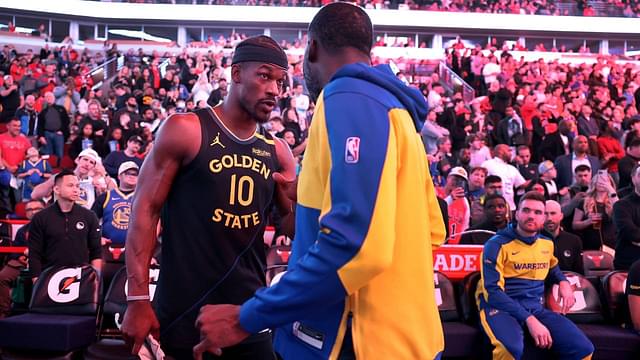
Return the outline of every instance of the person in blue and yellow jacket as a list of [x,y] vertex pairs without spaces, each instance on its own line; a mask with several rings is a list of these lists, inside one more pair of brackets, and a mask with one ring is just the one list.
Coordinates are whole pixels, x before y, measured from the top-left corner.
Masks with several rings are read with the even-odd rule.
[[371,67],[370,59],[373,31],[370,19],[362,9],[348,3],[333,3],[321,8],[310,24],[304,74],[311,95],[317,101],[298,185],[295,237],[288,271],[277,284],[260,290],[240,307],[231,305],[204,306],[197,321],[203,341],[193,349],[197,359],[203,352],[224,353],[224,348],[264,329],[275,328],[275,349],[285,359],[337,359],[350,354],[348,358],[410,360],[439,358],[444,347],[443,333],[434,294],[432,247],[444,243],[445,229],[419,132],[428,108],[420,92],[405,85],[395,77],[389,66]]
[[545,199],[540,193],[528,192],[521,198],[516,214],[516,224],[512,224],[500,231],[485,243],[482,255],[482,278],[476,294],[480,313],[481,325],[494,346],[493,359],[521,359],[524,348],[524,334],[523,327],[526,326],[537,347],[551,349],[563,359],[590,359],[594,349],[593,345],[581,331],[567,318],[544,308],[544,288],[547,277],[551,282],[559,284],[559,297],[562,302],[562,314],[566,313],[573,305],[575,301],[571,286],[559,268],[552,240],[539,235],[545,220]]

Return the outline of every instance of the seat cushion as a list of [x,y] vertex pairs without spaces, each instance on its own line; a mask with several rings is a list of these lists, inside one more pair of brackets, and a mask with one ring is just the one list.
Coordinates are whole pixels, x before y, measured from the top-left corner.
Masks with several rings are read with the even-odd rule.
[[136,360],[139,358],[130,354],[130,349],[128,348],[123,340],[107,339],[103,339],[96,343],[90,345],[85,351],[83,359],[86,360]]
[[640,359],[640,337],[636,334],[628,330],[616,326],[608,325],[584,324],[577,324],[578,326],[592,342],[596,350],[594,355],[594,359],[609,359],[613,360],[632,359]]
[[468,357],[477,354],[478,350],[482,345],[482,334],[480,329],[464,323],[458,322],[442,322],[445,340],[445,349],[443,355],[445,357]]
[[84,316],[62,315],[29,313],[0,320],[0,347],[6,348],[57,351],[69,351],[86,347],[95,341],[96,329],[96,321],[95,317]]

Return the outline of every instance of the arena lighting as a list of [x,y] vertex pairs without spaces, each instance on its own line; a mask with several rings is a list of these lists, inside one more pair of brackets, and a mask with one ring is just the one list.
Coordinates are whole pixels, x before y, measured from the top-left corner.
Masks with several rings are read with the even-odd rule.
[[133,38],[146,40],[151,41],[159,42],[168,43],[172,42],[172,40],[151,35],[146,33],[142,31],[137,31],[118,29],[109,29],[108,31],[109,33]]

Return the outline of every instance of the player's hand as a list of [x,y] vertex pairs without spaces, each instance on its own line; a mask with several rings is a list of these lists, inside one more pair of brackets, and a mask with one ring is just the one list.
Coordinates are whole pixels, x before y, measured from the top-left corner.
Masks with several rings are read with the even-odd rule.
[[[273,179],[276,181],[277,189],[279,193],[278,200],[281,205],[291,205],[287,203],[297,201],[296,190],[296,163],[288,144],[279,138],[275,138],[276,155],[282,170],[273,173]],[[280,198],[282,194],[284,197]]]
[[197,360],[202,360],[203,353],[208,352],[220,356],[223,348],[235,345],[247,338],[250,334],[241,327],[239,321],[240,306],[236,305],[205,305],[200,309],[200,313],[196,321],[196,326],[200,331],[201,342],[193,348],[194,358]]
[[552,344],[552,339],[551,335],[549,331],[535,316],[531,315],[526,319],[526,323],[529,331],[531,335],[535,342],[535,346],[542,348],[547,349],[551,348]]
[[148,301],[133,301],[128,303],[127,309],[125,313],[122,328],[122,333],[127,345],[131,350],[131,355],[137,355],[148,334],[151,334],[155,339],[160,339],[159,323],[150,302]]
[[568,313],[572,307],[575,303],[575,299],[573,289],[568,281],[561,281],[559,284],[559,288],[558,295],[559,293],[559,298],[562,302],[561,312],[563,315]]

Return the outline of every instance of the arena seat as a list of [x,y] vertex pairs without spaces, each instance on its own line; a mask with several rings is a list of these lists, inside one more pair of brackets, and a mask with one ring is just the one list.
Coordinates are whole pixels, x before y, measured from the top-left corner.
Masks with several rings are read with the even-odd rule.
[[453,284],[447,276],[439,272],[434,272],[434,280],[436,301],[442,323],[445,341],[445,349],[443,355],[444,358],[461,357],[471,357],[481,345],[482,337],[479,329],[462,321],[456,302],[456,298]]
[[59,168],[66,169],[74,169],[76,165],[74,160],[70,157],[68,155],[64,155],[60,162]]
[[280,273],[286,271],[288,264],[289,257],[291,252],[291,247],[283,245],[271,246],[267,251],[266,260],[267,269],[266,270],[266,282],[268,286],[275,276]]
[[111,244],[107,244],[102,246],[102,254],[103,262],[102,275],[103,287],[109,290],[112,279],[118,271],[124,267],[125,263],[125,247],[121,245]]
[[14,215],[16,219],[26,219],[26,203],[21,201],[22,202],[17,202],[14,211]]
[[78,351],[86,347],[95,340],[96,332],[96,315],[98,310],[101,290],[99,275],[90,265],[76,267],[54,267],[46,269],[40,276],[34,287],[29,313],[11,317],[0,320],[0,346],[3,350],[2,357],[9,359],[22,359],[37,358],[41,356],[64,359],[69,358]]
[[608,316],[611,321],[617,324],[624,324],[628,318],[628,305],[625,293],[626,282],[628,273],[625,271],[613,271],[608,274],[602,279],[603,285],[603,295],[608,312]]
[[436,301],[440,317],[442,322],[455,321],[461,320],[457,308],[453,284],[446,275],[437,271],[434,274],[434,281]]
[[602,277],[606,275],[614,269],[613,262],[613,256],[610,254],[603,251],[593,250],[588,250],[583,252],[583,257],[584,271],[586,278],[593,277]]
[[47,156],[49,157],[44,159],[46,159],[46,160],[49,164],[51,168],[55,170],[60,168],[59,164],[59,160],[57,156],[52,154]]
[[[139,358],[131,355],[129,349],[121,338],[121,334],[119,330],[119,325],[122,321],[127,305],[125,290],[127,279],[126,268],[122,267],[114,276],[105,297],[103,311],[100,317],[99,334],[100,338],[98,342],[90,345],[84,352],[83,357],[86,360],[134,360]],[[152,268],[150,271],[150,281],[157,281],[159,268]],[[150,295],[152,299],[155,292],[155,285],[150,286]],[[105,328],[106,322],[110,322],[115,326],[110,328]],[[105,338],[110,335],[113,338]]]
[[468,274],[464,277],[461,283],[462,289],[460,299],[462,317],[467,323],[478,324],[479,318],[475,295],[478,284],[481,279],[481,274],[479,270]]
[[[585,277],[577,273],[566,271],[564,273],[574,291],[576,302],[567,315],[571,320],[577,323],[602,323],[604,320],[603,311],[598,291]],[[555,284],[546,288],[546,304],[549,309],[555,312],[560,312],[561,308],[558,298],[558,292],[559,286]]]
[[[600,298],[595,288],[586,278],[579,274],[566,271],[565,275],[574,289],[576,302],[567,315],[567,317],[574,321],[578,326],[592,342],[596,350],[593,359],[640,359],[640,337],[635,333],[615,325],[605,324]],[[548,308],[556,312],[560,311],[557,294],[559,285],[554,285],[547,289],[546,299]]]

